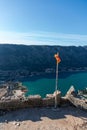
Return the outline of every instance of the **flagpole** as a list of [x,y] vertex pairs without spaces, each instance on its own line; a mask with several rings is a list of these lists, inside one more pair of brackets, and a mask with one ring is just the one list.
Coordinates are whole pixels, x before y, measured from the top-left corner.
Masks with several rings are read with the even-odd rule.
[[[55,108],[57,108],[57,95],[58,83],[58,63],[57,61],[56,68],[56,79],[55,92]],[[60,54],[58,53],[57,53],[58,55]]]

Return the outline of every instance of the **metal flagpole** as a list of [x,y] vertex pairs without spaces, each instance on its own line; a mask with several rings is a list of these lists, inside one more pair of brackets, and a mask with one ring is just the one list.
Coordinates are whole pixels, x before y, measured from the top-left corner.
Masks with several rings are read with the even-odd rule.
[[[56,79],[55,92],[55,109],[57,106],[57,95],[58,83],[58,63],[57,61],[56,70]],[[60,54],[58,53],[57,53],[58,55]]]

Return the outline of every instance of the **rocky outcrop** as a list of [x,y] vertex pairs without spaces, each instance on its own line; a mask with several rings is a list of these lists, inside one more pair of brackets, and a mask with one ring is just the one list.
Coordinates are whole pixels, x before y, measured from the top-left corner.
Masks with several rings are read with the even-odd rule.
[[[20,99],[14,99],[8,100],[0,101],[0,109],[4,110],[7,109],[7,110],[11,109],[26,108],[30,107],[28,108],[33,107],[41,107],[54,106],[55,102],[55,94],[51,94],[53,95],[47,95],[47,97],[45,98],[41,98],[41,96],[39,95],[30,96],[26,98],[22,99],[24,98]],[[60,91],[58,92],[57,93],[57,102],[58,104],[57,105],[61,104],[60,103],[61,95]]]
[[7,94],[7,90],[4,88],[0,88],[0,99],[6,95]]
[[78,108],[80,108],[86,110],[87,110],[87,100],[83,100],[79,98],[75,91],[74,87],[72,86],[67,93],[65,97],[61,97],[61,92],[59,91],[55,92],[52,94],[48,94],[47,93],[46,98],[41,98],[41,96],[39,95],[28,96],[27,98],[25,97],[13,99],[12,98],[8,99],[10,98],[3,99],[5,100],[0,100],[0,109],[4,110],[15,109],[24,108],[39,107],[50,107],[55,105],[55,95],[57,99],[57,106],[60,105],[64,105],[62,106],[69,105],[70,103],[72,104]]
[[66,96],[67,97],[71,95],[76,96],[78,95],[76,94],[74,86],[71,86],[69,90],[67,91]]
[[48,94],[47,93],[46,98],[43,99],[43,106],[54,106],[55,102],[55,95],[57,99],[57,106],[60,105],[61,97],[61,92],[57,90],[57,92],[55,92],[52,94]]
[[86,99],[84,100],[79,98],[75,91],[74,87],[72,85],[71,87],[68,92],[67,91],[66,97],[69,101],[71,103],[78,108],[80,108],[86,110],[87,110],[87,100]]

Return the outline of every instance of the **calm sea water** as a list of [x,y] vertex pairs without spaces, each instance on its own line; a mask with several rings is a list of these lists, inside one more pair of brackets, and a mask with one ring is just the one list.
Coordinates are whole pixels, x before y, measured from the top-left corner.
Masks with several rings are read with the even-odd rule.
[[[43,97],[45,97],[46,94],[50,94],[54,92],[55,88],[55,75],[53,74],[49,74],[51,75],[37,76],[36,76],[26,79],[26,81],[23,81],[23,85],[25,85],[28,89],[28,93],[27,91],[26,96],[30,95],[39,94]],[[59,73],[58,88],[62,93],[62,95],[65,95],[67,91],[70,87],[72,85],[74,86],[76,90],[83,89],[87,87],[87,72],[72,73],[68,72],[69,73]]]

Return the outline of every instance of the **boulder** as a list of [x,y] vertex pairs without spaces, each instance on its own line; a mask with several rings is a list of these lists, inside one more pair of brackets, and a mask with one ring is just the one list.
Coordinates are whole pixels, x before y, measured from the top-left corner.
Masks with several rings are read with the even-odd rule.
[[85,110],[87,110],[87,102],[85,100],[78,98],[78,96],[76,94],[75,90],[73,86],[71,86],[71,87],[68,92],[67,91],[66,97],[70,103],[74,105],[75,107]]
[[76,96],[78,94],[76,94],[74,86],[71,86],[69,90],[67,91],[66,96],[67,97],[70,95]]

